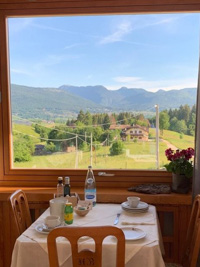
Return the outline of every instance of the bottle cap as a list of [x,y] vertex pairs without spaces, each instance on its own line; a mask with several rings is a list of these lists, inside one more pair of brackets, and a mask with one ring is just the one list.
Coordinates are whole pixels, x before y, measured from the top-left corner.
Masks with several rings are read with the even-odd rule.
[[65,177],[65,184],[69,184],[70,182],[70,178],[69,177]]
[[63,181],[63,177],[58,177],[58,181]]
[[92,168],[91,164],[90,166],[88,166],[89,169],[93,169]]
[[72,206],[72,203],[70,202],[66,202],[66,204],[64,205],[68,206]]

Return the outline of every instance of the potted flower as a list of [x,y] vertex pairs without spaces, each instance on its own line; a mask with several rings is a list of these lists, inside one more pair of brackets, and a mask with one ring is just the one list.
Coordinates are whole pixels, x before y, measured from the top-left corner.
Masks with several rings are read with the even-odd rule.
[[191,183],[191,179],[193,175],[193,165],[192,158],[194,155],[194,150],[193,148],[189,148],[181,150],[179,150],[179,149],[175,151],[170,148],[165,151],[165,154],[170,163],[165,165],[166,169],[168,172],[172,172],[172,189],[174,192],[183,193],[187,193],[189,192]]

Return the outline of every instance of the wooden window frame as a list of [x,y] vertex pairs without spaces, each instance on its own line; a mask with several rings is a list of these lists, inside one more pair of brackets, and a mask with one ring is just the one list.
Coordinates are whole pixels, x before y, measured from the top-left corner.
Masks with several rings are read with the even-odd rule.
[[[9,17],[25,16],[40,16],[73,15],[124,14],[137,14],[160,13],[200,12],[200,0],[111,0],[24,0],[1,0],[0,7],[0,89],[2,102],[0,104],[0,186],[55,186],[55,180],[58,175],[68,175],[72,177],[71,182],[78,186],[83,186],[86,170],[63,170],[47,169],[49,170],[39,169],[35,170],[31,169],[11,169],[11,152],[12,138],[11,133],[10,94],[9,73],[7,29],[7,23],[6,19]],[[165,171],[155,170],[101,170],[102,171],[106,171],[109,173],[114,173],[115,177],[97,177],[97,181],[101,186],[112,187],[124,187],[146,182],[160,183],[158,182],[171,183],[171,175]],[[98,175],[98,170],[95,170],[95,175]]]

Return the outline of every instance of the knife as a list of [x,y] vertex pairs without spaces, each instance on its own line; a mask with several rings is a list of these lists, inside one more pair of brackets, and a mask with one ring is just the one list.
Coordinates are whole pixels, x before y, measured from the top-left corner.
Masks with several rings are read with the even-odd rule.
[[121,214],[122,213],[117,213],[117,216],[114,222],[114,226],[115,225],[119,222],[119,217]]

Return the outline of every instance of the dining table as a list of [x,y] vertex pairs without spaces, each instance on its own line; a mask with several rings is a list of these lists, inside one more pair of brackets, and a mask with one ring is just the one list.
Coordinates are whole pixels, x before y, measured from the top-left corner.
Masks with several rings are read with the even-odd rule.
[[[76,227],[81,226],[98,226],[113,225],[118,214],[120,214],[118,223],[115,226],[120,228],[124,231],[126,239],[125,246],[125,267],[163,267],[165,266],[162,255],[164,252],[161,234],[155,206],[149,205],[147,209],[143,212],[129,212],[128,210],[124,210],[120,204],[107,204],[97,203],[95,207],[92,208],[86,216],[82,217],[74,213],[74,218],[72,226]],[[49,267],[47,240],[48,232],[43,231],[44,220],[50,213],[49,207],[24,233],[17,238],[12,255],[11,267]],[[103,267],[115,267],[116,241],[114,237],[110,236],[103,241],[103,254],[102,259],[103,263]],[[57,240],[57,247],[60,267],[72,267],[72,261],[70,245],[67,239],[63,237],[59,237]],[[89,248],[94,245],[90,237],[84,237],[79,240],[79,249]],[[133,236],[134,229],[138,235]],[[68,227],[68,225],[64,225],[64,227]]]

